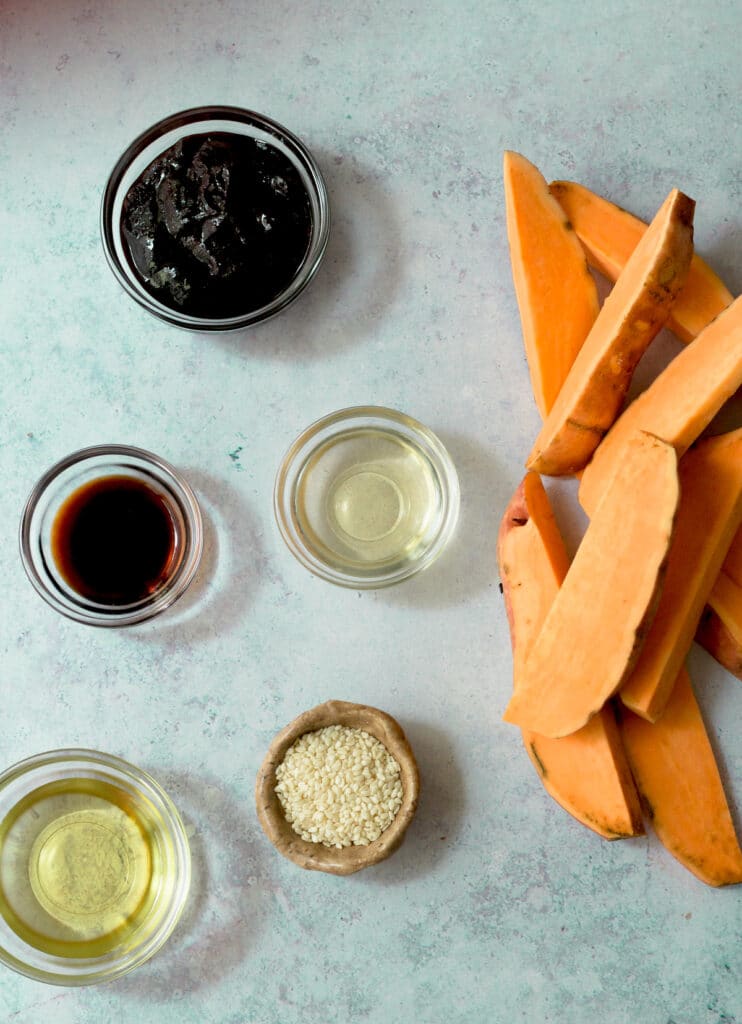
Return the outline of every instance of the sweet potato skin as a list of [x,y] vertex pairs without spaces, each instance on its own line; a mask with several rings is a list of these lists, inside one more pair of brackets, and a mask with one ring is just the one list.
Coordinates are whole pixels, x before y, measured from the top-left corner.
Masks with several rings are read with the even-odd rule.
[[[524,659],[569,568],[569,558],[541,480],[536,473],[527,473],[511,498],[500,522],[497,548],[500,577],[509,625],[514,660],[520,662]],[[510,552],[513,531],[523,531],[529,537],[529,543],[520,542],[517,549],[518,563],[511,561]],[[530,591],[528,614],[522,612],[526,602],[519,602],[519,613],[515,614],[514,599],[523,586]]]
[[686,278],[693,250],[693,227],[694,201],[676,190],[672,190],[630,258],[577,356],[527,459],[528,468],[547,475],[568,475],[584,467],[619,414],[639,360],[664,324]]
[[[570,815],[605,839],[611,840],[643,834],[643,826],[639,801],[618,731],[613,708],[608,705],[582,729],[562,739],[547,738],[529,730],[521,730],[523,743],[545,789]],[[529,472],[515,492],[502,518],[498,538],[498,560],[505,604],[509,622],[514,663],[522,662],[534,639],[568,569],[569,560],[547,496],[539,477]]]
[[[568,181],[554,181],[550,183],[550,190],[564,210],[582,243],[591,266],[614,283],[617,278],[648,226],[644,221],[579,184]],[[733,296],[720,279],[702,258],[694,253],[685,284],[670,313],[667,326],[683,343],[689,343],[720,313],[733,301]]]

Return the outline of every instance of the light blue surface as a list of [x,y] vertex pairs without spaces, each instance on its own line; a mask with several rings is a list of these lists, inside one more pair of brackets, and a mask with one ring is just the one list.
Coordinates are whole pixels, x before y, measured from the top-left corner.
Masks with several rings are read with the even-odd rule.
[[[697,198],[696,243],[736,294],[742,286],[740,199],[740,10],[735,0],[680,5],[622,0],[609,6],[473,0],[397,5],[386,0],[288,3],[0,0],[0,238],[0,507],[2,766],[49,747],[85,745],[120,754],[156,775],[179,804],[191,834],[196,876],[187,917],[162,953],[127,979],[90,990],[58,990],[0,971],[0,1020],[14,1023],[281,1024],[544,1022],[630,1024],[731,1024],[742,1019],[742,892],[709,890],[673,861],[653,837],[607,844],[569,819],[542,791],[515,730],[499,721],[511,685],[509,644],[495,561],[496,528],[536,429],[508,261],[501,180],[502,149],[521,150],[551,178],[575,178],[648,217],[674,185]],[[304,137],[326,174],[335,221],[325,264],[307,293],[284,315],[244,336],[197,337],[160,324],[127,298],[105,264],[97,232],[100,197],[111,165],[136,134],[173,110],[211,102],[238,104],[266,113]],[[200,495],[207,523],[206,555],[198,584],[173,614],[129,632],[95,631],[64,620],[44,605],[23,576],[15,541],[20,510],[31,485],[50,464],[77,447],[107,441],[145,446],[178,465]],[[328,411],[362,402],[394,406],[429,424],[449,447],[461,476],[463,507],[456,541],[430,572],[391,591],[359,594],[321,583],[292,561],[272,520],[271,492],[279,457],[304,426]],[[418,754],[424,787],[420,808],[402,850],[376,869],[345,879],[301,871],[276,853],[259,830],[253,807],[254,776],[272,735],[296,714],[330,697],[378,704],[399,719]],[[739,821],[742,804],[742,688],[697,649],[690,662]],[[576,536],[575,516],[560,490],[566,530]]]

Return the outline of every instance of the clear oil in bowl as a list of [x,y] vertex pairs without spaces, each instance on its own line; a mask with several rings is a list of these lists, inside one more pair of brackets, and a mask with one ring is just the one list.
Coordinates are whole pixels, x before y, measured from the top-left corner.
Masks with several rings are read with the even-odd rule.
[[144,796],[124,791],[111,783],[92,778],[71,778],[48,783],[26,795],[0,822],[0,914],[23,941],[51,956],[78,958],[99,957],[141,941],[159,926],[159,910],[169,902],[167,893],[175,884],[175,877],[167,868],[173,861],[159,812]]
[[423,450],[392,429],[358,427],[334,435],[314,450],[302,469],[295,494],[295,512],[297,523],[307,542],[328,564],[341,571],[372,571],[384,568],[394,569],[415,561],[428,546],[439,528],[443,510],[441,490],[435,468]]

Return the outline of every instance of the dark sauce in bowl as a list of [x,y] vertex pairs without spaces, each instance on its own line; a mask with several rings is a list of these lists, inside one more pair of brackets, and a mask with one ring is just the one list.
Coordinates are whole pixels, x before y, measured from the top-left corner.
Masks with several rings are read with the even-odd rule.
[[276,147],[245,135],[223,132],[189,135],[159,155],[130,186],[122,206],[121,233],[131,268],[144,289],[163,305],[190,316],[214,320],[235,317],[264,307],[283,293],[295,278],[307,256],[312,232],[312,210],[307,188],[292,162]]
[[164,498],[143,480],[122,475],[102,477],[81,486],[66,499],[55,516],[51,533],[51,553],[58,571],[69,586],[84,598],[101,604],[124,605],[138,602],[152,594],[166,581],[172,570],[176,549],[176,531],[174,519]]

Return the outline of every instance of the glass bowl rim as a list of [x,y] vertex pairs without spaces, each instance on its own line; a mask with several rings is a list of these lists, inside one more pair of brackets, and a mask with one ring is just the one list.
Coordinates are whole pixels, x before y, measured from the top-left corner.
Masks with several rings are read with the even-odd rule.
[[[275,479],[273,500],[274,516],[283,540],[296,559],[314,575],[326,581],[349,589],[362,590],[379,589],[396,584],[417,574],[430,566],[445,549],[456,527],[460,505],[460,487],[457,473],[449,452],[435,433],[421,422],[406,414],[386,406],[360,405],[341,409],[317,419],[301,432],[283,455]],[[444,509],[441,522],[434,538],[423,554],[412,563],[397,570],[363,574],[346,573],[332,567],[306,544],[293,512],[295,487],[304,466],[313,452],[339,429],[356,426],[377,425],[383,428],[401,428],[418,444],[422,446],[433,467],[440,485]]]
[[[39,595],[55,610],[66,617],[82,624],[105,628],[118,628],[135,625],[152,618],[170,608],[186,591],[196,575],[203,551],[203,522],[199,504],[194,492],[186,480],[172,464],[150,451],[136,446],[109,443],[85,447],[74,451],[56,462],[44,472],[34,485],[25,502],[19,525],[19,547],[22,564],[28,578]],[[172,486],[183,495],[184,503],[177,502],[185,517],[190,543],[185,548],[182,560],[167,591],[156,592],[152,600],[143,601],[134,606],[122,606],[122,610],[97,613],[62,600],[51,588],[46,577],[39,572],[32,554],[33,537],[31,531],[34,514],[47,489],[67,470],[76,465],[102,456],[133,458],[158,469],[167,481],[169,491]]]
[[[296,134],[274,119],[250,109],[232,105],[204,105],[179,111],[162,118],[143,131],[129,144],[115,163],[107,179],[101,203],[99,223],[104,254],[111,270],[124,291],[141,306],[159,319],[173,326],[196,332],[226,332],[240,330],[266,321],[279,313],[298,297],[314,277],[326,251],[330,228],[330,214],[328,190],[319,165],[309,148]],[[123,178],[130,164],[146,149],[168,132],[195,126],[202,122],[219,120],[246,128],[255,128],[277,138],[290,151],[296,165],[301,165],[306,173],[308,191],[312,192],[319,214],[317,218],[312,210],[312,232],[306,256],[294,278],[281,293],[267,305],[234,317],[218,319],[181,314],[150,296],[145,289],[133,283],[124,271],[115,249],[114,237],[117,226],[113,224],[113,208]]]
[[[36,981],[68,987],[78,987],[109,981],[127,974],[148,960],[160,950],[172,933],[181,917],[187,901],[191,879],[191,853],[185,826],[176,805],[161,784],[146,771],[118,756],[89,748],[71,747],[49,750],[26,757],[0,772],[0,793],[26,776],[30,781],[35,774],[67,764],[93,768],[104,771],[109,769],[111,781],[121,783],[117,776],[123,776],[136,790],[156,798],[163,816],[164,830],[171,838],[179,880],[174,889],[172,906],[168,907],[158,928],[125,956],[113,960],[109,953],[96,957],[66,958],[47,955],[52,963],[70,965],[71,971],[67,973],[26,963],[5,949],[0,934],[0,964]],[[44,784],[43,776],[36,785],[25,792],[30,792]],[[62,771],[62,777],[76,777],[72,769],[67,775]],[[0,928],[9,927],[0,916]],[[74,973],[75,964],[79,966],[81,973]],[[18,795],[18,800],[23,799],[23,792]]]

